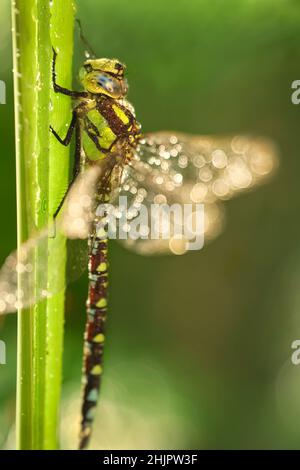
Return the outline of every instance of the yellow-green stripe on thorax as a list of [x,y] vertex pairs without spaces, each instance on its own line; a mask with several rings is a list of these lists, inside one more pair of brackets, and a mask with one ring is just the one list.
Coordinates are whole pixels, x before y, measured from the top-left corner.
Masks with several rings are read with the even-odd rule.
[[125,112],[124,107],[117,103],[117,101],[104,97],[99,100],[88,100],[81,109],[81,124],[82,146],[86,156],[89,160],[94,161],[104,158],[107,154],[111,150],[120,136],[126,137],[128,131],[128,135],[132,124],[133,116],[130,120],[131,114]]

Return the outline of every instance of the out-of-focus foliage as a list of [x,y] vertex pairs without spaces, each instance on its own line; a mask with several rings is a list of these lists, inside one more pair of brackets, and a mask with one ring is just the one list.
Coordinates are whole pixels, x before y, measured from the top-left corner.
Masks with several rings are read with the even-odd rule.
[[[227,203],[227,224],[224,233],[202,251],[181,257],[143,258],[127,252],[115,243],[111,243],[111,276],[109,332],[107,344],[103,398],[98,415],[98,426],[93,443],[94,447],[161,448],[283,448],[299,448],[299,408],[300,369],[290,363],[291,342],[300,337],[300,307],[298,282],[300,267],[300,228],[299,143],[300,106],[291,105],[291,82],[299,77],[299,31],[300,7],[297,1],[250,0],[130,1],[78,0],[78,14],[90,41],[100,56],[116,56],[127,64],[131,99],[144,130],[171,129],[204,134],[249,133],[269,136],[279,144],[281,158],[279,171],[269,184]],[[0,259],[15,247],[15,199],[12,86],[9,12],[5,1],[0,19],[1,78],[7,82],[7,106],[0,106],[1,154],[0,162],[1,228]],[[81,342],[85,316],[86,279],[82,279],[68,289],[65,348],[64,409],[71,410],[72,421],[64,412],[63,427],[63,446],[75,446],[73,426],[78,408],[81,364]],[[14,420],[16,323],[12,316],[1,321],[0,338],[7,341],[7,366],[0,366],[0,440],[5,441]],[[75,63],[77,69],[83,59],[83,47],[77,39]],[[6,446],[14,446],[11,434]]]

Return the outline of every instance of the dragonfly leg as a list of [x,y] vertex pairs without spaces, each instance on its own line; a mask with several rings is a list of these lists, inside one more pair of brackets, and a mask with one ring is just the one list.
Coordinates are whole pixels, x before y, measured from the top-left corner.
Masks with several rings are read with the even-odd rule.
[[53,133],[60,143],[67,146],[71,139],[72,133],[75,127],[75,159],[74,163],[73,174],[66,191],[57,208],[53,215],[54,223],[55,225],[55,220],[61,209],[66,199],[68,194],[74,183],[80,171],[80,150],[81,146],[80,135],[80,129],[76,118],[76,114],[73,110],[73,116],[72,121],[67,133],[65,139],[61,139],[51,127],[52,134]]
[[71,123],[69,127],[66,135],[64,139],[61,138],[58,134],[53,128],[54,127],[50,126],[50,130],[54,136],[62,145],[67,146],[68,146],[71,140],[76,124],[77,120],[77,116],[75,110],[74,112],[73,110]]
[[[73,176],[72,180],[70,182],[66,191],[57,208],[54,214],[53,215],[54,223],[55,225],[55,221],[69,193],[74,183],[76,178]],[[54,232],[55,234],[55,229]]]
[[83,31],[81,23],[79,19],[77,18],[76,17],[76,21],[78,25],[80,34],[80,37],[83,43],[88,49],[88,53],[94,58],[96,58],[96,55],[93,49],[85,37],[83,33]]
[[53,52],[52,67],[52,78],[53,88],[56,93],[60,93],[74,98],[78,98],[82,97],[84,98],[88,97],[86,92],[81,92],[70,90],[57,84],[56,81],[56,65],[57,53],[53,47],[52,48]]

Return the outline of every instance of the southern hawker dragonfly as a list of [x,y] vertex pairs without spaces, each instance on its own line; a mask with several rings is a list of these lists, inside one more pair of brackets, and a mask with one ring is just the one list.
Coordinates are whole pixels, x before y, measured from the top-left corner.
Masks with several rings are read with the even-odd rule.
[[[134,108],[126,99],[128,88],[125,76],[125,67],[119,60],[88,58],[79,72],[84,91],[71,91],[56,83],[56,51],[53,55],[53,85],[55,92],[70,96],[74,101],[71,124],[64,139],[51,127],[52,134],[63,145],[68,146],[75,131],[75,157],[73,177],[66,194],[54,215],[54,222],[22,245],[19,250],[8,257],[0,272],[0,313],[8,313],[30,305],[56,293],[64,287],[60,283],[61,276],[51,280],[52,291],[48,290],[49,280],[44,274],[44,266],[33,267],[36,250],[45,251],[45,258],[56,255],[47,240],[61,233],[69,239],[71,247],[67,270],[69,279],[76,277],[88,266],[89,286],[87,305],[87,319],[84,344],[83,397],[81,417],[80,448],[85,448],[89,442],[101,381],[107,307],[108,271],[108,203],[116,209],[115,225],[127,225],[123,229],[130,235],[131,224],[141,215],[142,207],[148,209],[154,204],[168,206],[189,204],[193,209],[199,204],[204,205],[204,221],[200,229],[206,240],[214,238],[221,232],[224,216],[223,203],[237,194],[265,181],[274,170],[277,164],[276,152],[271,142],[263,139],[238,136],[223,138],[190,135],[174,132],[163,132],[143,134],[135,116]],[[186,253],[189,245],[187,240],[173,235],[172,230],[167,230],[168,236],[152,237],[141,225],[141,237],[123,237],[122,243],[141,254]],[[128,202],[126,212],[119,216],[120,208],[118,202],[121,196]],[[65,269],[65,265],[57,261],[57,272]],[[105,207],[105,211],[99,212],[99,207]],[[173,225],[170,217],[166,224]]]

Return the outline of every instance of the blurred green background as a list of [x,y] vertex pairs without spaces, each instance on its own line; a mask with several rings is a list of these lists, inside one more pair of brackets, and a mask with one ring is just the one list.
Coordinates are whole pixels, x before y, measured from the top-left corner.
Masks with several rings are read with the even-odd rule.
[[[97,428],[91,446],[95,448],[174,448],[228,449],[251,448],[300,448],[300,367],[293,366],[290,361],[292,340],[300,338],[300,230],[299,139],[300,107],[291,104],[291,82],[300,78],[300,53],[299,36],[300,6],[297,0],[141,0],[121,1],[78,0],[78,13],[88,37],[99,56],[116,56],[127,64],[130,87],[129,99],[134,103],[139,121],[147,131],[168,129],[207,134],[250,133],[269,136],[278,143],[280,151],[280,169],[268,184],[226,203],[226,227],[221,236],[202,250],[180,257],[144,258],[126,251],[116,243],[111,243],[111,275],[109,331],[105,360],[105,374],[101,404],[97,416]],[[0,107],[1,150],[0,169],[1,231],[0,256],[1,262],[16,245],[15,175],[10,17],[8,0],[2,0],[0,20],[1,79],[7,83],[7,104]],[[87,283],[84,276],[67,290],[67,301],[62,416],[62,448],[75,448],[79,406],[82,342],[85,317],[84,307]],[[14,448],[15,379],[16,371],[16,317],[11,315],[0,322],[0,338],[7,342],[7,366],[0,366],[0,447]],[[76,38],[74,75],[83,58],[83,49]]]

